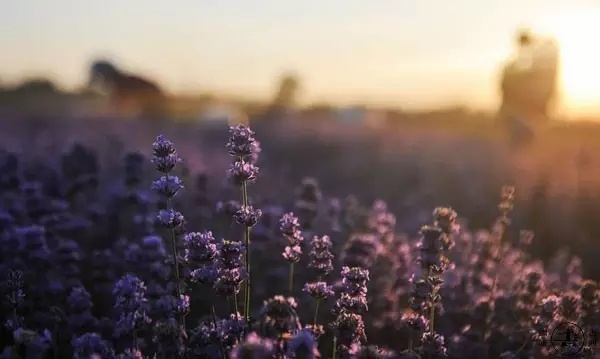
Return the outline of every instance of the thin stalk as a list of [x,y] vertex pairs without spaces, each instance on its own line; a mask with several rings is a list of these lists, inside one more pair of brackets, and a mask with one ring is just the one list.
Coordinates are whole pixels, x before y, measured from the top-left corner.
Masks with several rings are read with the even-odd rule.
[[[174,228],[170,228],[170,236],[171,248],[173,264],[173,271],[175,284],[176,286],[177,300],[181,300],[182,293],[180,279],[179,267],[176,240],[175,232]],[[180,324],[184,330],[186,329],[185,316],[181,314],[180,319]],[[171,198],[167,198],[166,203],[167,210],[171,209]],[[166,179],[168,184],[169,178],[169,173],[166,173]]]
[[313,322],[315,329],[317,324],[318,319],[318,315],[320,302],[321,299],[319,298],[317,299],[316,300],[315,311],[314,316],[314,320]]
[[408,352],[412,353],[413,351],[413,337],[412,330],[409,334],[408,345]]
[[[498,259],[494,271],[495,271],[494,278],[491,289],[490,290],[489,301],[493,306],[499,275],[498,267],[502,264],[504,258],[501,254],[504,235],[507,229],[508,212],[502,213],[502,214],[500,224],[500,228],[494,239],[497,241],[497,248],[498,252],[496,255]],[[491,311],[485,323],[485,327],[483,332],[484,340],[487,336],[489,323],[491,319],[492,312]]]
[[[315,311],[314,315],[314,319],[313,324],[315,329],[318,321],[318,314],[320,302],[321,299],[317,297],[316,302]],[[322,278],[322,277],[320,274],[318,277],[318,282],[321,282]]]
[[290,296],[293,292],[293,288],[294,272],[294,262],[290,263],[289,276],[289,290]]
[[[245,255],[245,269],[247,274],[247,278],[245,282],[245,288],[244,295],[245,293],[244,304],[244,313],[246,321],[248,322],[250,317],[250,297],[251,279],[250,256],[250,228],[245,226],[244,235],[244,243],[246,248]],[[242,196],[243,206],[246,207],[248,206],[248,200],[247,185],[246,181],[242,181]]]
[[239,309],[238,305],[237,294],[234,294],[233,298],[234,306],[233,314],[237,314],[238,312],[238,307]]
[[337,338],[338,337],[334,336],[333,341],[332,358],[332,359],[336,359],[337,349]]
[[[434,299],[437,294],[437,290],[433,287],[432,294],[431,304],[430,315],[430,322],[429,329],[430,333],[434,333],[435,315],[435,304],[436,306],[435,299]],[[429,267],[427,277],[429,278],[431,274],[431,267]]]

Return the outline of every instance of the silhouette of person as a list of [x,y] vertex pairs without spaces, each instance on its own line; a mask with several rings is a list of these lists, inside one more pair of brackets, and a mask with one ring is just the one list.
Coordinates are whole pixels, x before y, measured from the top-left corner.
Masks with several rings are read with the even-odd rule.
[[501,75],[501,88],[502,102],[500,110],[500,118],[508,132],[511,144],[515,149],[532,144],[536,130],[539,125],[548,121],[548,111],[555,94],[555,86],[558,63],[558,49],[555,43],[550,39],[537,38],[528,30],[520,30],[517,34],[516,40],[517,48],[517,56],[506,64]]

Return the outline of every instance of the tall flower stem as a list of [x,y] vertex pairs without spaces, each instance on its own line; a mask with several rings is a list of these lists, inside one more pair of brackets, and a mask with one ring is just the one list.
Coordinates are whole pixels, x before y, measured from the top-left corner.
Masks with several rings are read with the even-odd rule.
[[289,267],[289,290],[290,296],[293,292],[293,288],[294,274],[294,263],[292,262]]
[[[174,228],[170,228],[170,237],[171,251],[173,263],[173,272],[174,280],[176,288],[177,298],[179,301],[182,297],[181,282],[180,277],[179,266],[177,245],[176,241],[176,237]],[[180,318],[180,323],[184,330],[186,329],[185,316],[182,314]],[[167,211],[171,209],[171,199],[167,197],[166,202]],[[168,184],[169,178],[169,173],[165,174]]]
[[333,341],[332,358],[332,359],[336,359],[337,349],[337,336],[334,336]]
[[[315,311],[314,316],[313,325],[316,329],[316,327],[318,320],[318,315],[320,303],[321,298],[317,298],[316,300]],[[322,276],[318,276],[318,282],[321,282],[322,278]]]
[[318,319],[318,316],[320,301],[322,299],[318,298],[320,299],[316,299],[316,301],[314,317],[313,325],[316,327]]
[[[245,282],[244,301],[244,315],[247,322],[249,321],[250,315],[250,299],[251,277],[250,254],[250,227],[245,226],[244,233],[244,244],[246,249],[245,254],[245,269],[247,274],[247,278]],[[242,181],[242,201],[245,209],[248,205],[248,200],[247,185],[246,181]]]
[[[498,229],[492,233],[492,239],[494,242],[494,247],[497,251],[494,255],[494,260],[497,264],[494,268],[494,277],[489,295],[489,302],[494,303],[499,277],[499,271],[498,269],[503,262],[504,258],[501,253],[505,234],[508,228],[510,221],[508,216],[513,207],[514,193],[514,188],[509,186],[502,187],[501,202],[499,206],[501,214],[497,221]],[[486,321],[483,335],[487,336],[489,327],[489,323],[491,320],[491,311]]]
[[[435,315],[435,309],[436,303],[435,298],[437,294],[437,290],[434,286],[431,294],[431,298],[430,319],[429,317],[430,322],[429,329],[430,333],[434,333]],[[431,274],[431,267],[429,267],[427,277],[429,278]]]

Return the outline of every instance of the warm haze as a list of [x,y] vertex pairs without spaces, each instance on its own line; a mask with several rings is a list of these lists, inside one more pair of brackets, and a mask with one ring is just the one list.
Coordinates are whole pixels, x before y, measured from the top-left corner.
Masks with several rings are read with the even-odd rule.
[[221,91],[259,98],[271,96],[275,77],[288,68],[301,75],[305,85],[304,98],[306,102],[321,100],[337,103],[355,102],[416,108],[462,104],[480,108],[493,108],[497,102],[497,76],[499,67],[513,49],[513,35],[518,27],[527,26],[558,38],[563,54],[563,112],[573,115],[586,114],[600,109],[600,53],[592,46],[591,35],[600,32],[600,6],[596,1],[532,0],[476,1],[407,0],[253,1],[123,1],[113,0],[80,2],[24,0],[6,3],[0,16],[0,82],[14,82],[28,76],[48,75],[66,88],[76,88],[86,80],[88,63],[95,57],[110,57],[127,68],[153,76],[171,92]]

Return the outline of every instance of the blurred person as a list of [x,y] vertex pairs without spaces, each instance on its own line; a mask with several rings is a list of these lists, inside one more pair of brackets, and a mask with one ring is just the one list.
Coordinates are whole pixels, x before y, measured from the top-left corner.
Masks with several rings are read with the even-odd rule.
[[558,47],[554,40],[533,35],[529,30],[519,30],[517,37],[517,55],[503,67],[501,78],[501,88],[502,100],[499,112],[499,118],[503,126],[507,130],[510,143],[512,148],[521,148],[530,145],[533,141],[540,128],[550,121],[552,106],[556,99],[556,89],[559,55]]
[[290,72],[281,75],[278,81],[277,89],[271,102],[268,106],[264,115],[263,122],[270,123],[275,122],[279,122],[283,120],[293,118],[298,105],[299,95],[302,88],[301,79],[297,74]]
[[120,114],[128,114],[132,112],[143,116],[152,117],[161,117],[167,115],[167,97],[157,84],[151,81],[135,75],[124,73],[111,63],[107,61],[97,61],[92,64],[89,83],[89,88],[98,88],[107,93],[115,110]]

